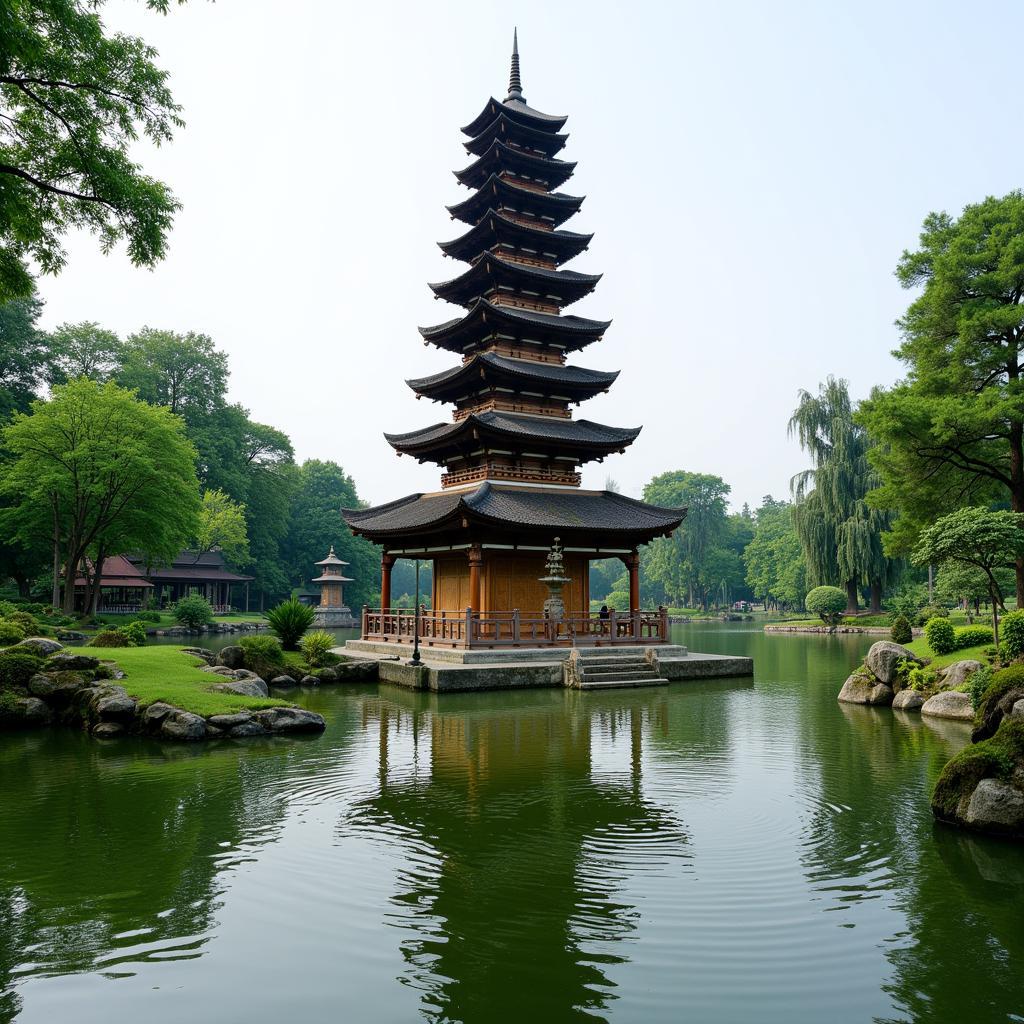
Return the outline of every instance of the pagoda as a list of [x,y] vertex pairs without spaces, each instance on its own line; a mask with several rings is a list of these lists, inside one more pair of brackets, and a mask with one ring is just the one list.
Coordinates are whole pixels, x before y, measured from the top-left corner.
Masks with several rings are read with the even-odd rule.
[[321,590],[320,601],[314,614],[313,625],[323,628],[333,628],[348,627],[355,625],[351,610],[345,605],[343,590],[345,583],[352,582],[352,578],[344,576],[344,569],[349,563],[337,557],[332,544],[327,557],[315,563],[321,574],[310,581],[315,584],[320,584]]
[[[419,331],[425,342],[460,358],[449,370],[406,382],[418,397],[453,406],[452,418],[411,432],[384,435],[396,452],[443,467],[440,490],[414,494],[378,507],[342,510],[352,531],[382,545],[381,610],[364,610],[363,639],[411,641],[411,614],[391,609],[391,568],[398,557],[429,559],[433,564],[432,609],[420,616],[420,642],[472,647],[575,642],[665,642],[665,614],[640,610],[638,546],[673,532],[687,510],[657,507],[607,490],[583,490],[579,467],[625,450],[638,437],[640,427],[614,427],[574,416],[574,406],[611,388],[619,373],[570,364],[569,356],[601,340],[611,322],[563,312],[593,291],[601,275],[565,269],[566,263],[586,250],[592,236],[563,228],[585,200],[559,190],[570,178],[576,165],[559,157],[567,142],[566,117],[546,114],[528,105],[522,89],[517,41],[514,37],[508,96],[489,100],[479,115],[462,129],[472,162],[454,175],[471,195],[446,209],[468,227],[459,237],[439,244],[443,253],[467,266],[459,275],[430,285],[435,297],[463,308],[458,316]],[[621,557],[629,572],[630,608],[614,610],[615,628],[589,614],[589,560]],[[566,616],[554,631],[543,619],[545,558],[556,535],[564,544]]]

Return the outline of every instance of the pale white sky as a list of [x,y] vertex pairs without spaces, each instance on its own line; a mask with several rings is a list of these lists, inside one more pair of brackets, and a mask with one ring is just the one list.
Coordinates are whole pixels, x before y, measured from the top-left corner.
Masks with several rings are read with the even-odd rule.
[[460,272],[435,246],[465,230],[443,208],[469,194],[450,173],[470,162],[457,128],[474,118],[490,95],[505,96],[513,24],[518,24],[525,96],[535,108],[569,115],[566,158],[580,162],[565,190],[588,198],[568,229],[597,232],[592,247],[569,267],[606,274],[596,292],[569,311],[615,321],[604,341],[573,358],[582,365],[623,370],[612,392],[584,404],[577,416],[645,429],[628,453],[584,469],[584,486],[601,487],[609,474],[635,496],[653,474],[675,468],[717,473],[732,485],[735,505],[784,494],[804,459],[784,430],[800,386],[813,390],[828,373],[849,378],[855,398],[899,375],[893,321],[909,300],[891,274],[903,247],[914,245],[923,216],[1021,186],[1019,41],[1024,35],[1024,7],[1017,3],[891,2],[557,2],[550,0],[362,3],[250,0],[195,1],[163,18],[128,0],[113,0],[105,15],[111,25],[141,34],[158,48],[188,122],[173,143],[155,152],[139,147],[147,171],[169,182],[182,202],[167,260],[153,272],[133,269],[122,253],[104,257],[89,237],[72,240],[70,265],[60,278],[42,280],[46,324],[94,319],[124,334],[143,326],[207,332],[231,357],[230,397],[291,436],[299,456],[337,460],[355,477],[361,496],[375,503],[438,486],[439,468],[395,456],[381,432],[410,430],[449,418],[450,408],[416,400],[402,381],[451,366],[452,355],[424,347],[415,327],[448,319],[459,310],[435,300],[425,284]]

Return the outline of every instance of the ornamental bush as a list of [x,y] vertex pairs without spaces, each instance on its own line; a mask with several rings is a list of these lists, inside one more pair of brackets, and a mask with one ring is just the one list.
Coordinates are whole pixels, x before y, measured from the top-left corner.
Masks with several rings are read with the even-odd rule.
[[966,648],[979,646],[993,643],[993,632],[990,626],[974,625],[955,629],[955,650],[961,650]]
[[132,646],[128,638],[119,629],[103,629],[88,643],[88,647],[113,648],[122,648]]
[[912,629],[909,619],[903,614],[898,614],[894,620],[890,631],[891,639],[895,642],[901,644],[906,644],[911,642],[913,638]]
[[917,625],[922,627],[926,625],[929,620],[933,618],[949,618],[949,610],[943,606],[933,605],[927,605],[920,610],[917,615]]
[[0,646],[9,646],[18,643],[25,638],[25,631],[16,623],[6,619],[0,619]]
[[811,590],[805,597],[805,606],[808,611],[819,616],[822,621],[834,629],[839,623],[847,606],[847,595],[842,589],[830,586],[821,586]]
[[43,663],[43,659],[26,651],[11,651],[0,655],[0,691],[7,690],[24,689],[33,675],[38,672]]
[[161,620],[161,616],[159,612],[150,610],[143,610],[133,614],[132,621],[154,624],[159,624]]
[[271,630],[276,634],[285,650],[296,650],[300,639],[312,624],[315,614],[314,608],[295,599],[288,599],[266,613]]
[[925,625],[925,636],[928,645],[933,654],[942,655],[950,653],[956,649],[956,642],[955,629],[946,617],[932,617]]
[[333,635],[323,630],[317,630],[306,634],[300,641],[300,649],[308,665],[312,668],[316,668],[324,666],[327,660],[326,656],[337,643]]
[[244,666],[268,681],[274,676],[280,674],[276,670],[284,667],[284,656],[280,643],[275,637],[267,636],[253,636],[243,638],[238,642],[244,653]]
[[142,622],[134,621],[125,624],[118,627],[117,631],[125,637],[130,646],[137,647],[144,646],[146,641],[146,634],[145,627]]
[[1000,635],[1001,645],[1005,650],[1007,657],[1012,660],[1019,658],[1024,654],[1024,610],[1017,610],[1007,614],[1000,620]]
[[190,595],[177,601],[173,608],[176,620],[191,629],[199,630],[208,625],[213,619],[213,611],[208,601],[200,595]]

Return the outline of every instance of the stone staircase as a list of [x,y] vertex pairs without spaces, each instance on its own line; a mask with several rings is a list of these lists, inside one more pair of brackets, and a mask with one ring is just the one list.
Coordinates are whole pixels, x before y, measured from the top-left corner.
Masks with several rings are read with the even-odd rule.
[[584,690],[623,688],[667,685],[668,680],[661,676],[656,652],[652,649],[610,650],[606,648],[575,649],[564,664],[564,682],[567,687]]

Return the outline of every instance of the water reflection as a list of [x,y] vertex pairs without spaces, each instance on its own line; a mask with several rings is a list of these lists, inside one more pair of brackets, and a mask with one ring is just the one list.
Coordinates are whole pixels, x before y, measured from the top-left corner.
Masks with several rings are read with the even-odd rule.
[[[675,814],[645,797],[643,790],[644,737],[653,720],[667,718],[666,698],[592,707],[587,695],[539,691],[507,701],[500,712],[481,707],[478,696],[427,698],[391,691],[367,706],[367,725],[379,731],[379,790],[353,807],[338,826],[343,833],[360,829],[382,842],[404,842],[409,848],[408,866],[398,875],[390,922],[409,931],[401,946],[407,967],[401,980],[420,989],[425,1016],[442,1020],[570,1020],[599,1019],[616,995],[607,968],[628,960],[628,940],[640,914],[619,892],[625,875],[636,870],[684,870],[689,854],[685,827]],[[393,757],[393,745],[407,754],[411,743],[414,758]]]

